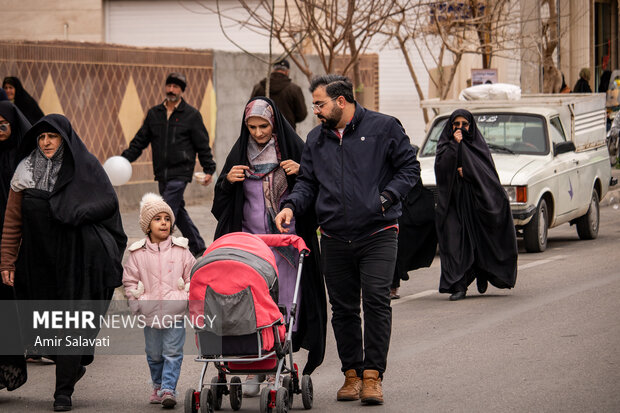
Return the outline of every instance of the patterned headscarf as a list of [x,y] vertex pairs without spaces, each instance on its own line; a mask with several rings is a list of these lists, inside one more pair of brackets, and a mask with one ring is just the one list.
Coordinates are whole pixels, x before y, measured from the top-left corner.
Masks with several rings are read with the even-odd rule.
[[52,192],[56,183],[64,158],[64,140],[61,140],[61,144],[51,158],[47,158],[39,146],[34,149],[31,154],[21,161],[18,166],[11,182],[11,188],[16,192],[32,188]]
[[273,110],[267,101],[259,99],[252,101],[246,105],[244,121],[247,123],[248,119],[252,117],[258,117],[267,120],[273,128],[275,123]]

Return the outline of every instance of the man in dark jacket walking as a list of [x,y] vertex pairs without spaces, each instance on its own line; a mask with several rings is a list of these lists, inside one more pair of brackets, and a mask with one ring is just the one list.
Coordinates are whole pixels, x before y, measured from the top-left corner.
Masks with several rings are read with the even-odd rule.
[[165,86],[166,96],[164,102],[153,107],[149,110],[142,126],[125,151],[121,155],[131,162],[137,159],[150,142],[152,148],[154,176],[159,186],[159,191],[165,201],[172,209],[176,218],[176,224],[184,236],[188,238],[190,251],[196,255],[205,251],[205,243],[184,207],[184,192],[187,184],[191,182],[197,154],[205,175],[200,184],[207,186],[211,181],[216,167],[209,144],[209,137],[201,116],[198,110],[186,103],[182,96],[186,86],[186,77],[179,73],[172,73],[167,77]]
[[[396,118],[365,109],[354,100],[352,82],[345,76],[327,75],[313,79],[310,89],[313,97],[313,111],[322,123],[309,133],[302,155],[297,183],[290,195],[282,203],[283,207],[275,220],[279,230],[286,233],[294,214],[302,214],[309,208],[315,208],[322,233],[321,240],[322,267],[332,309],[332,323],[345,382],[336,395],[338,400],[360,400],[365,404],[380,404],[384,402],[381,383],[386,364],[391,331],[390,287],[392,282],[397,249],[397,220],[401,213],[401,200],[419,180],[420,168],[408,138],[399,122]],[[364,328],[363,339],[360,316],[360,292],[364,313]]]
[[[296,129],[296,123],[302,122],[307,117],[307,110],[301,88],[297,85],[289,78],[290,65],[286,58],[274,64],[272,72],[270,76],[270,97],[275,103],[277,107],[293,128]],[[266,78],[254,86],[250,99],[259,96],[266,96]]]

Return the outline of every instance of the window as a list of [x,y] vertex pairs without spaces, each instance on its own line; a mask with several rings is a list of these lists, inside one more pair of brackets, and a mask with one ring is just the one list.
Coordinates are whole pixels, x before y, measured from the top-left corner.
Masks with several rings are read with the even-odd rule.
[[562,125],[559,117],[554,117],[550,119],[551,126],[550,131],[551,138],[553,143],[565,142],[566,140]]
[[[475,121],[480,132],[489,146],[492,153],[507,153],[543,155],[549,153],[545,124],[545,119],[541,116],[522,114],[490,113],[484,114],[474,114]],[[420,156],[435,156],[437,143],[448,118],[440,118],[433,126],[422,149]]]

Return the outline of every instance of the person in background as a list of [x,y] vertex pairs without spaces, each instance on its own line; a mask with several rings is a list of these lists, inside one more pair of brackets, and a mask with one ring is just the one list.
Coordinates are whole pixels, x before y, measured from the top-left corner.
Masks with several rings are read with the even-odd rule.
[[11,76],[9,77],[5,77],[3,81],[3,87],[8,99],[16,105],[28,120],[32,124],[33,124],[40,120],[44,115],[37,102],[24,88],[20,80],[17,77]]
[[132,244],[129,248],[129,256],[124,266],[123,283],[132,314],[146,316],[144,329],[145,347],[153,388],[149,398],[151,404],[160,404],[165,408],[173,408],[176,404],[176,388],[180,374],[183,357],[183,347],[185,340],[185,329],[182,322],[166,324],[161,322],[168,317],[170,321],[176,316],[183,316],[186,311],[191,270],[196,260],[189,250],[187,238],[174,238],[171,234],[174,223],[174,215],[171,209],[159,195],[149,193],[144,195],[140,204],[139,224],[146,237]]
[[560,90],[559,94],[560,93],[571,93],[571,91],[570,87],[566,84],[564,75],[562,72],[562,82]]
[[[434,198],[432,193],[429,189],[424,187],[421,178],[402,201],[402,214],[398,221],[399,225],[397,257],[394,276],[390,292],[390,299],[400,299],[399,289],[401,281],[409,280],[408,272],[431,265],[436,254],[437,246],[437,237],[435,225],[435,219]],[[413,150],[417,153],[417,148]]]
[[589,84],[590,78],[590,68],[582,68],[579,73],[579,79],[576,83],[573,89],[573,93],[592,93],[592,90]]
[[465,299],[468,285],[476,279],[479,293],[485,293],[489,282],[497,288],[513,288],[516,282],[517,270],[517,240],[509,200],[500,182],[488,146],[479,130],[471,113],[461,108],[452,113],[439,138],[435,162],[438,196],[436,211],[436,222],[441,263],[441,275],[439,289],[440,293],[451,293],[450,301]]
[[209,137],[199,111],[187,103],[182,96],[187,84],[185,76],[179,73],[170,73],[165,82],[165,101],[149,109],[142,126],[130,143],[128,148],[120,154],[131,162],[135,161],[146,147],[151,144],[153,158],[152,162],[155,179],[158,183],[160,193],[165,201],[171,208],[176,218],[176,225],[189,241],[190,251],[198,257],[207,248],[204,241],[185,208],[184,193],[186,187],[192,180],[197,155],[204,172],[204,177],[199,178],[202,185],[207,186],[212,180],[212,175],[215,171],[216,167],[209,144]]
[[600,78],[598,90],[599,93],[606,93],[609,87],[610,80],[612,72],[609,69],[609,54],[603,57],[601,66],[602,72]]
[[[2,231],[10,187],[10,182],[18,162],[17,157],[17,151],[26,132],[30,129],[31,125],[15,105],[8,101],[0,101],[0,235]],[[0,388],[5,388],[13,390],[21,386],[27,380],[27,372],[18,322],[17,312],[10,314],[4,313],[0,319],[0,329],[3,333],[3,348],[12,349],[11,354],[0,355]],[[13,288],[3,283],[0,286],[0,299],[4,303],[15,299]],[[9,311],[10,306],[6,305],[4,311]]]
[[[391,333],[392,313],[390,303],[390,286],[392,282],[397,251],[397,221],[401,213],[401,200],[419,180],[420,168],[409,139],[397,118],[363,108],[355,99],[351,80],[344,76],[330,74],[313,78],[310,88],[313,99],[312,109],[322,123],[310,132],[303,150],[297,182],[290,195],[283,200],[281,210],[274,220],[280,232],[288,232],[293,219],[315,209],[321,231],[321,264],[332,310],[332,324],[345,381],[335,396],[340,401],[360,400],[364,404],[383,404],[382,378],[387,366],[387,357]],[[362,328],[359,305],[363,306],[364,328]]]
[[[105,314],[115,288],[122,284],[122,268],[121,261],[127,240],[122,225],[116,194],[100,162],[86,148],[66,117],[55,113],[44,117],[27,132],[18,150],[19,163],[11,181],[2,236],[0,256],[0,270],[4,284],[15,288],[17,299],[25,305],[32,300],[36,310],[37,303],[55,301],[62,311],[91,311],[96,319]],[[56,381],[53,411],[67,411],[72,409],[72,396],[76,384],[85,374],[86,368],[94,359],[94,345],[73,347],[67,338],[80,336],[92,343],[100,328],[55,329],[35,328],[27,333],[28,343],[56,362]],[[60,339],[60,345],[37,347],[35,339],[45,334]],[[34,315],[20,309],[20,315],[25,318],[21,326],[27,326]]]
[[[289,76],[290,70],[290,64],[285,58],[273,64],[273,70],[270,76],[269,98],[272,99],[284,117],[295,130],[296,124],[302,122],[307,116],[307,110],[303,93],[300,87],[292,82]],[[259,96],[266,96],[266,78],[255,85],[251,94],[251,98]]]

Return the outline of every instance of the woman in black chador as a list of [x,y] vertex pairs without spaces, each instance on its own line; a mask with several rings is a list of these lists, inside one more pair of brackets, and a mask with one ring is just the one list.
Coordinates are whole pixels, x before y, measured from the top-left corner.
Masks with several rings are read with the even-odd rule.
[[[0,317],[0,329],[3,333],[0,356],[0,388],[6,388],[10,391],[19,387],[26,381],[27,375],[26,366],[18,323],[16,308],[14,304],[14,290],[10,287],[0,282],[0,294],[2,317]],[[17,107],[8,101],[0,101],[0,234],[2,230],[9,191],[11,179],[17,165],[17,150],[26,132],[30,129],[31,125]]]
[[441,264],[441,276],[439,289],[440,293],[451,293],[450,300],[454,301],[465,298],[468,285],[476,278],[478,290],[481,294],[487,290],[487,281],[498,288],[511,288],[515,286],[517,271],[517,241],[509,201],[499,179],[488,147],[476,124],[472,114],[465,110],[460,109],[453,112],[445,126],[438,142],[435,166],[438,194],[436,218]]
[[6,93],[9,100],[16,105],[32,125],[42,118],[44,114],[36,101],[24,88],[18,77],[9,76],[4,78],[2,86]]
[[[257,97],[250,100],[245,108],[239,137],[231,149],[215,186],[212,212],[218,222],[214,238],[236,231],[255,233],[281,233],[276,229],[273,219],[280,209],[280,201],[295,185],[304,143],[271,100],[264,97]],[[293,351],[303,347],[309,351],[303,374],[311,374],[323,361],[325,349],[326,331],[326,301],[323,277],[319,265],[320,254],[316,231],[318,225],[313,212],[296,218],[295,226],[296,234],[302,238],[312,253],[304,262],[300,289],[298,313],[293,335]],[[293,262],[296,268],[296,258],[288,257],[286,250],[278,249],[274,251],[280,278],[280,301],[289,305],[292,301],[296,271],[290,266]]]
[[37,305],[35,300],[52,300],[56,310],[85,310],[94,312],[95,329],[78,328],[57,330],[42,328],[25,333],[26,344],[32,347],[34,335],[56,335],[62,339],[60,345],[39,347],[39,351],[56,361],[55,411],[71,410],[71,397],[76,383],[85,373],[85,366],[93,361],[94,347],[87,345],[73,348],[66,345],[65,336],[92,338],[98,333],[99,315],[105,313],[115,287],[121,286],[122,271],[121,260],[127,240],[122,228],[117,197],[109,180],[100,163],[87,149],[64,116],[55,114],[45,116],[26,133],[18,151],[19,163],[13,176],[5,216],[0,257],[3,283],[14,287],[20,306],[21,326],[31,325],[25,321],[33,316],[21,308],[27,304]]

